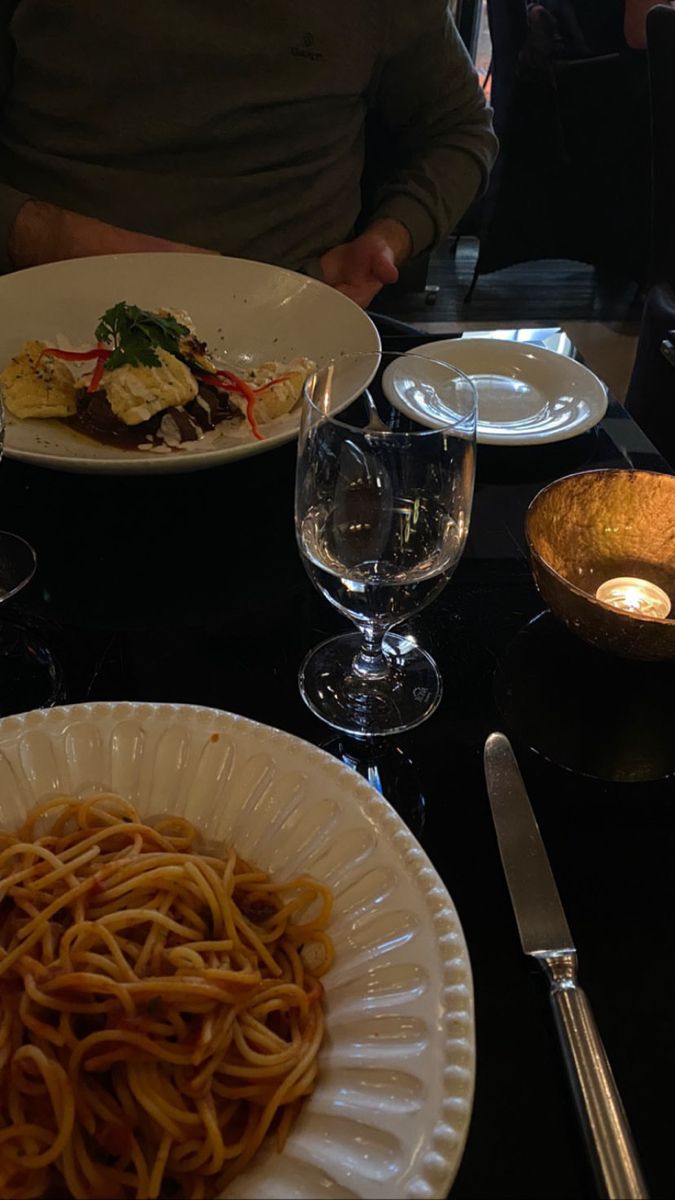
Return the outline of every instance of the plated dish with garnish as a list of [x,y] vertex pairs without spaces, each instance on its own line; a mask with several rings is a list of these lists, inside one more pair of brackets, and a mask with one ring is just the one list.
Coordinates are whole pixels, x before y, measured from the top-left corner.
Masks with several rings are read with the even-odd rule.
[[[0,331],[0,392],[6,412],[5,454],[9,457],[61,470],[129,474],[194,470],[261,453],[293,439],[297,435],[303,384],[309,372],[350,350],[378,350],[379,336],[369,317],[347,298],[315,280],[262,263],[204,255],[115,255],[51,264],[0,278],[0,297],[6,317]],[[347,405],[369,380],[342,374],[334,399],[336,407]]]
[[263,441],[274,421],[292,412],[301,401],[304,382],[317,365],[309,359],[296,358],[288,362],[273,361],[243,368],[240,373],[220,365],[205,342],[200,340],[188,313],[165,310],[152,311],[121,301],[107,309],[97,322],[93,345],[75,348],[30,339],[0,372],[0,392],[6,411],[17,420],[57,420],[94,442],[156,454],[171,454],[207,437],[214,441],[224,432]]
[[474,1031],[471,971],[459,918],[443,883],[401,818],[365,780],[327,753],[285,733],[230,714],[193,706],[118,702],[82,704],[0,719],[3,788],[0,799],[0,998],[0,1194],[79,1196],[86,1200],[192,1197],[314,1200],[318,1195],[382,1199],[446,1195],[461,1159],[470,1119],[474,1079]]

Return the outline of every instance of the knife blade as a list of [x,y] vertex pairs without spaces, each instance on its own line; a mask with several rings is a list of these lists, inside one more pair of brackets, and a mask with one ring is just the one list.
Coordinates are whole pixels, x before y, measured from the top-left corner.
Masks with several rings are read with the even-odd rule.
[[499,849],[524,953],[535,956],[543,952],[574,952],[575,948],[549,862],[521,775],[509,742],[504,735],[497,733],[488,738],[485,751],[485,771],[492,814],[497,834]]
[[485,743],[484,764],[487,787],[503,867],[524,953],[539,962],[547,975],[553,1012],[579,1114],[601,1194],[612,1200],[645,1200],[648,1196],[625,1111],[586,995],[577,982],[577,954],[543,842],[511,744],[502,733],[492,733]]

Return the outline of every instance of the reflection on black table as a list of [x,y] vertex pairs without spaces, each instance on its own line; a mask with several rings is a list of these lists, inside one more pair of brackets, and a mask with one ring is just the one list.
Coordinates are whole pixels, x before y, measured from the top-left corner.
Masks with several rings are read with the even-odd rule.
[[469,544],[453,578],[436,603],[407,626],[439,663],[444,685],[442,705],[426,724],[369,760],[332,736],[305,708],[297,690],[297,667],[310,646],[346,627],[305,578],[293,533],[294,447],[200,474],[140,479],[67,476],[4,461],[0,470],[0,491],[6,524],[36,545],[39,572],[23,596],[9,603],[40,635],[62,670],[66,699],[139,699],[202,703],[241,713],[326,746],[380,786],[418,835],[454,897],[466,934],[474,972],[478,1058],[477,1090],[471,1131],[452,1198],[589,1197],[594,1191],[539,973],[523,959],[504,881],[482,777],[482,745],[487,734],[501,726],[511,735],[581,957],[585,983],[628,1113],[653,1197],[672,1193],[670,1097],[673,1077],[672,872],[674,842],[672,792],[673,744],[671,717],[675,679],[671,668],[629,665],[600,658],[541,615],[524,547],[523,516],[539,487],[566,472],[602,465],[666,469],[619,405],[612,405],[602,427],[574,443],[509,455],[479,453],[477,492]]

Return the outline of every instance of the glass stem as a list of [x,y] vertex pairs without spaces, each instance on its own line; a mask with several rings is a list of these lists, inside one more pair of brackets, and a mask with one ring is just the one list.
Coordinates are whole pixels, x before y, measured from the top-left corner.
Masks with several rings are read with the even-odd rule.
[[363,681],[375,683],[389,678],[391,674],[391,668],[383,651],[382,643],[387,630],[386,626],[366,624],[358,626],[363,638],[362,646],[352,662],[352,674]]

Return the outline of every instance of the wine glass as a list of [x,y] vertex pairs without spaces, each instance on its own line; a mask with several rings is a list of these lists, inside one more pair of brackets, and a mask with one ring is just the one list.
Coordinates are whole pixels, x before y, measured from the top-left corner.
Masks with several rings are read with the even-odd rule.
[[[0,530],[0,603],[9,599],[20,591],[33,577],[36,567],[36,557],[34,549],[22,538],[10,532]],[[4,451],[5,423],[5,412],[0,391],[0,459]]]
[[[26,587],[35,574],[37,562],[35,550],[24,538],[9,531],[0,530],[0,603],[3,607],[0,616],[0,716],[20,712],[36,706],[51,705],[61,698],[62,684],[60,667],[29,622],[8,613],[3,606]],[[5,415],[0,394],[0,458],[4,449]]]
[[[303,563],[317,589],[357,626],[358,632],[329,639],[310,652],[299,669],[300,692],[310,709],[330,726],[356,737],[377,737],[409,730],[431,715],[441,699],[442,684],[435,662],[412,636],[390,630],[434,600],[449,580],[464,548],[469,526],[475,472],[476,392],[471,380],[451,366],[416,354],[373,353],[341,356],[332,364],[329,387],[326,372],[313,375],[306,385],[298,450],[295,509],[296,535]],[[347,396],[359,395],[346,411],[337,411]]]

